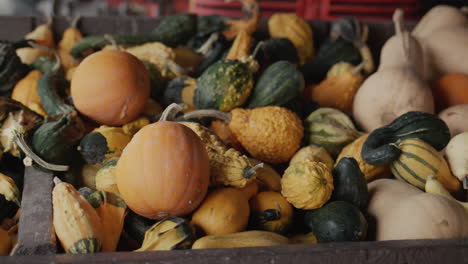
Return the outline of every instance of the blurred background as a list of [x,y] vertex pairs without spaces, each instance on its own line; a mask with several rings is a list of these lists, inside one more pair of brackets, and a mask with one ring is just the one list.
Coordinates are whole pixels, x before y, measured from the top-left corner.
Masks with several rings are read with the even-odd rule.
[[[0,0],[0,15],[12,15],[25,16],[51,14],[67,16],[74,16],[79,14],[83,16],[101,16],[105,15],[116,16],[145,16],[156,17],[181,12],[191,12],[203,15],[214,14],[235,17],[242,16],[239,2],[234,0],[228,1],[220,0],[94,0]],[[348,15],[353,15],[365,20],[390,20],[394,9],[398,7],[403,8],[408,19],[417,19],[433,6],[439,4],[447,4],[460,7],[468,4],[468,0],[288,0],[284,1],[274,0],[259,0],[263,16],[267,17],[276,12],[294,12],[307,19],[319,19],[326,20]]]

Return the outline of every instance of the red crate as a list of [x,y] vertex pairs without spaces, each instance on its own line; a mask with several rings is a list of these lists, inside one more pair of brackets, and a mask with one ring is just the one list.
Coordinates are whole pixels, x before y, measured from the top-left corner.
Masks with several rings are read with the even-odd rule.
[[[241,10],[241,5],[240,1],[226,2],[223,0],[193,0],[194,2],[193,8],[192,12],[202,15],[218,14],[219,15],[231,17],[242,17],[243,13]],[[309,1],[307,0],[288,0],[284,1],[272,0],[259,0],[259,5],[263,16],[268,17],[277,12],[292,12],[302,16],[304,8],[304,3]]]
[[325,20],[332,20],[344,16],[355,16],[364,20],[391,20],[393,12],[397,8],[403,9],[405,13],[405,19],[413,20],[418,19],[420,7],[420,0],[321,0],[320,7],[320,14],[319,18]]

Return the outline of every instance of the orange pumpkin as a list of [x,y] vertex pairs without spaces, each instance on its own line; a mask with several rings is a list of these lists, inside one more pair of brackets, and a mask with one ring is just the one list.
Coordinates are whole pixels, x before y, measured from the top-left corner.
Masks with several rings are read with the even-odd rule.
[[451,106],[463,104],[468,104],[468,75],[461,73],[455,73],[451,74],[448,74],[439,79],[435,85],[433,89],[435,101],[438,110],[442,110],[447,108]]
[[126,52],[114,50],[104,50],[93,54],[85,58],[79,65],[74,73],[71,83],[71,96],[76,107],[82,114],[100,124],[112,126],[122,125],[131,121],[137,118],[143,110],[150,94],[150,79],[149,74],[140,60],[132,55]]
[[138,131],[124,150],[118,162],[116,169],[116,179],[118,188],[122,197],[130,208],[138,214],[151,219],[161,219],[168,216],[182,216],[190,213],[197,208],[206,195],[209,182],[209,160],[205,147],[199,137],[189,127],[173,122],[162,121],[146,126]]

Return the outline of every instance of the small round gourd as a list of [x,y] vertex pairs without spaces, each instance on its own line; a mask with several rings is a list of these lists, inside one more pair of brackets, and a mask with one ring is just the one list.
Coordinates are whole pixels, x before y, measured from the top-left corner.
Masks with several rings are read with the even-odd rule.
[[301,209],[314,209],[322,207],[330,198],[333,190],[333,177],[329,168],[324,163],[308,160],[306,160],[292,165],[287,168],[282,178],[281,183],[282,189],[281,194],[295,207]]
[[130,208],[139,215],[154,219],[161,219],[168,216],[181,216],[189,214],[196,209],[206,195],[210,177],[209,168],[209,160],[205,147],[199,137],[189,127],[173,122],[161,121],[146,126],[136,133],[123,152],[117,164],[116,172],[117,186],[122,197]]
[[126,52],[111,50],[105,50],[93,54],[85,58],[79,65],[74,73],[71,83],[71,95],[76,108],[78,109],[80,113],[100,124],[112,126],[122,125],[131,121],[137,118],[143,110],[150,94],[150,79],[149,74],[142,62],[132,55]]

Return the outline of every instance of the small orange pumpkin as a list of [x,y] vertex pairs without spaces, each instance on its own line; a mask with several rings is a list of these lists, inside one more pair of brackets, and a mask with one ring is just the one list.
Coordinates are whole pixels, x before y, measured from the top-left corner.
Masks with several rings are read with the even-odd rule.
[[161,219],[168,216],[182,216],[190,213],[197,208],[206,195],[210,177],[209,172],[209,160],[205,147],[199,137],[189,127],[173,122],[161,121],[147,126],[138,131],[123,151],[116,168],[116,175],[117,185],[122,197],[129,207],[138,214],[151,219]]
[[149,97],[150,91],[150,79],[149,74],[140,60],[127,52],[114,50],[104,50],[95,53],[85,58],[79,65],[73,75],[71,82],[71,95],[75,106],[82,114],[100,124],[112,126],[116,126],[125,124],[137,118],[142,112]]
[[463,104],[468,104],[468,75],[461,73],[455,73],[451,74],[448,74],[439,79],[435,85],[433,89],[434,94],[434,98],[436,102],[437,109],[442,110],[447,108],[451,106]]

